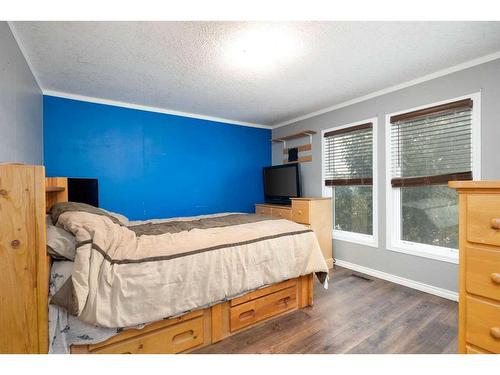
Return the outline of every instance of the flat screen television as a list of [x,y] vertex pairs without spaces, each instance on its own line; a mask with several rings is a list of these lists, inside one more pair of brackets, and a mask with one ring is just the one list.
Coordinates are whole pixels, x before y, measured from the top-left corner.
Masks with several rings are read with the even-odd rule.
[[300,176],[299,163],[294,164],[288,164],[276,166],[266,167],[263,170],[264,192],[266,202],[276,204],[291,204],[290,198],[301,196],[300,181]]
[[99,207],[98,190],[98,180],[90,178],[68,178],[68,200],[72,202],[77,202],[89,204],[96,207]]

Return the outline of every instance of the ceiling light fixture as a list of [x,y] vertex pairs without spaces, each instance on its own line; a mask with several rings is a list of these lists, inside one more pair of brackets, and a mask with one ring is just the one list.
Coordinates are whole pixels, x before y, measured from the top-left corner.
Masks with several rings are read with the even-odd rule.
[[227,58],[230,64],[236,66],[256,70],[264,70],[283,65],[292,60],[297,54],[297,42],[286,27],[275,25],[266,25],[246,29],[235,35],[230,42],[227,52]]

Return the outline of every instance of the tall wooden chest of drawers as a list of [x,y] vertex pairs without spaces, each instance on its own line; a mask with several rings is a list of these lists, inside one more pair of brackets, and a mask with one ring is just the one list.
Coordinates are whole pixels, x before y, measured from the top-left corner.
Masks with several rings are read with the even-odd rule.
[[454,181],[449,183],[450,187],[458,189],[459,197],[460,276],[459,284],[459,353],[500,353],[500,181]]

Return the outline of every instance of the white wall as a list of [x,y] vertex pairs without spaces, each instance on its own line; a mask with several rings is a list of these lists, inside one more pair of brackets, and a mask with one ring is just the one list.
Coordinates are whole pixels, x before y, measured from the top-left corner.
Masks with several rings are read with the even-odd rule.
[[[500,159],[497,154],[500,149],[500,60],[495,60],[490,62],[425,82],[394,92],[377,97],[273,130],[273,137],[289,134],[305,129],[311,129],[319,132],[313,138],[313,162],[301,164],[304,195],[321,196],[322,192],[321,169],[321,130],[374,117],[378,118],[378,211],[379,224],[378,228],[379,248],[374,248],[334,239],[334,258],[447,290],[458,291],[458,266],[454,264],[386,250],[386,196],[385,175],[386,171],[385,158],[385,114],[449,99],[481,91],[481,109],[482,125],[481,140],[482,162],[481,171],[482,179],[500,179]],[[281,164],[283,158],[281,144],[273,145],[273,164]]]
[[43,164],[43,101],[42,93],[11,32],[7,22],[0,22],[0,162],[19,162],[29,164]]

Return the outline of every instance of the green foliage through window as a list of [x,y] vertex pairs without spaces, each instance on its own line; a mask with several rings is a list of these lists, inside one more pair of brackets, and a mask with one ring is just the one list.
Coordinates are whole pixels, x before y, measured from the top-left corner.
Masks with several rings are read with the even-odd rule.
[[369,235],[373,235],[373,191],[372,186],[335,186],[334,191],[335,196],[334,203],[334,228],[338,230],[360,233]]

